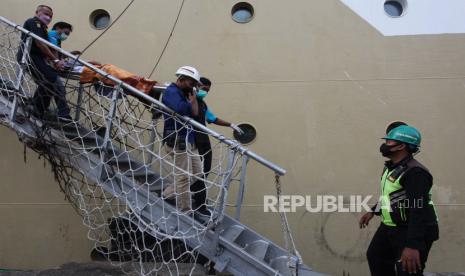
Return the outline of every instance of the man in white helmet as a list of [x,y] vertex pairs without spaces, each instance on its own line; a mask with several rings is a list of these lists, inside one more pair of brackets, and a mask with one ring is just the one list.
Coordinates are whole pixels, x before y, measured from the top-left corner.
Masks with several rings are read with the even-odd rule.
[[[171,157],[176,167],[174,171],[174,184],[166,188],[163,193],[164,198],[175,198],[178,209],[184,212],[188,212],[192,210],[191,201],[190,185],[198,179],[203,178],[203,173],[201,160],[195,145],[195,138],[193,129],[188,129],[184,123],[176,120],[170,114],[164,114],[164,122],[163,141],[166,153]],[[166,89],[162,98],[162,102],[177,113],[184,116],[193,117],[198,115],[199,107],[194,89],[198,84],[200,79],[200,75],[197,69],[189,66],[183,66],[177,70],[176,75],[178,77],[176,82],[169,85]]]

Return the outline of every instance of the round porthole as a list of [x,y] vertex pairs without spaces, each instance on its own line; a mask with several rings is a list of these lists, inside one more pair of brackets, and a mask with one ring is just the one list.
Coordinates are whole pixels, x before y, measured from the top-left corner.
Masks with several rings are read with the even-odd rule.
[[108,27],[110,23],[111,19],[110,20],[110,15],[107,11],[102,9],[99,9],[92,12],[89,18],[90,18],[90,22],[92,27],[96,29],[104,29]]
[[240,134],[236,131],[234,131],[233,136],[234,134],[234,138],[242,144],[249,144],[253,142],[256,139],[257,133],[256,129],[250,124],[248,123],[240,123],[242,124],[238,124],[238,127],[245,133],[241,134]]
[[231,12],[233,20],[238,23],[246,23],[250,22],[253,18],[254,14],[254,9],[252,5],[246,2],[241,2],[234,5]]
[[407,1],[405,0],[386,0],[384,4],[384,10],[388,16],[393,17],[400,17],[405,14],[405,13],[407,6]]

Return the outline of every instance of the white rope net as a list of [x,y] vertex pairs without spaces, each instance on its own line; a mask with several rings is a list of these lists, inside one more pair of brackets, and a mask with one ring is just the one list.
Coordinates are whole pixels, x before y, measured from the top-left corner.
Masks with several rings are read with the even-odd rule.
[[[191,248],[188,241],[197,240],[200,245],[206,232],[222,219],[227,201],[228,186],[239,182],[244,157],[236,148],[212,139],[212,165],[210,170],[204,172],[202,164],[208,153],[201,154],[193,147],[189,146],[186,133],[197,135],[202,133],[179,118],[135,96],[118,86],[110,86],[97,81],[89,84],[82,84],[74,73],[62,72],[56,80],[45,74],[38,59],[26,49],[28,43],[22,43],[21,32],[4,23],[0,23],[0,80],[1,100],[14,107],[16,103],[19,108],[12,121],[3,116],[2,123],[7,125],[33,122],[36,139],[22,139],[49,161],[62,190],[69,201],[83,218],[83,223],[89,228],[88,237],[96,244],[92,256],[110,260],[124,269],[123,262],[131,262],[135,271],[141,275],[164,274],[181,274],[180,264],[191,273],[195,270],[195,263],[206,264],[206,260],[197,251],[198,247]],[[176,128],[169,138],[163,138],[163,125],[166,118],[176,121]],[[157,98],[161,96],[154,89],[149,95]]]

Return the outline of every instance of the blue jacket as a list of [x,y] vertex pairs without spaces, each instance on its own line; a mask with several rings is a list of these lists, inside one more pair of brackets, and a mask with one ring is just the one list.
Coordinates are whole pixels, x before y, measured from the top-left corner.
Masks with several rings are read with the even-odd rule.
[[[183,91],[174,83],[171,83],[166,89],[163,95],[162,102],[163,103],[177,113],[184,116],[192,117],[192,108],[191,104],[188,100],[184,95]],[[183,139],[187,136],[187,141],[191,144],[195,144],[195,139],[193,130],[188,130],[185,124],[173,119],[171,115],[167,114],[164,114],[164,126],[163,137],[165,138],[172,133],[176,131],[176,134],[171,134],[178,136],[177,140]]]

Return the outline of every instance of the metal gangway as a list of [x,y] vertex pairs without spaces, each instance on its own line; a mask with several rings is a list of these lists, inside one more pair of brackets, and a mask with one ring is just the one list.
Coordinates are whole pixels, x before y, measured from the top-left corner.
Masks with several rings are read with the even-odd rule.
[[[320,275],[303,263],[295,246],[285,213],[279,213],[287,248],[281,247],[240,222],[240,214],[246,181],[246,170],[250,161],[258,162],[270,171],[271,184],[276,181],[278,196],[280,192],[279,177],[285,174],[285,170],[244,147],[236,141],[207,128],[190,118],[175,113],[152,95],[144,93],[89,63],[53,45],[5,18],[0,16],[0,122],[16,132],[21,142],[44,156],[50,161],[61,189],[83,219],[83,223],[89,228],[89,238],[95,242],[95,249],[117,265],[129,261],[134,262],[139,275],[159,274],[162,266],[195,260],[200,254],[213,262],[217,271],[227,271],[235,275]],[[50,87],[46,80],[34,79],[30,75],[35,69],[28,50],[35,41],[45,44],[62,55],[91,70],[113,83],[109,86],[101,83],[81,84],[78,77],[66,72],[61,74],[68,104],[71,109],[73,121],[64,123],[37,117],[31,112],[31,99],[38,86]],[[168,116],[176,120],[188,131],[205,133],[212,139],[214,162],[209,177],[194,175],[181,169],[167,157],[161,132],[163,125],[162,116]],[[200,219],[194,214],[179,212],[174,203],[163,197],[163,190],[174,182],[179,173],[185,174],[193,181],[203,181],[208,195],[208,208],[212,216]],[[235,217],[226,214],[225,210],[233,184],[238,186]],[[170,274],[178,273],[175,268]]]

